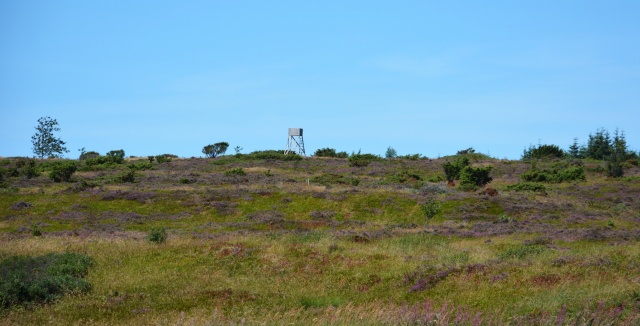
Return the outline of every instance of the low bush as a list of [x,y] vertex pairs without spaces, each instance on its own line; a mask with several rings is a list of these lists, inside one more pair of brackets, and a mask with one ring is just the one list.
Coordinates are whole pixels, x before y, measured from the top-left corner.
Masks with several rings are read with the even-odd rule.
[[547,189],[543,184],[534,182],[521,182],[519,183],[514,185],[510,185],[506,187],[507,190],[511,190],[519,192],[526,191],[537,192],[546,194],[547,190]]
[[60,162],[52,166],[49,174],[49,178],[56,182],[69,182],[73,173],[77,170],[77,165],[73,162]]
[[137,161],[139,162],[132,163],[127,165],[128,168],[132,170],[137,171],[151,170],[153,167],[153,166],[150,162],[144,161]]
[[460,184],[459,188],[462,190],[474,190],[483,186],[492,181],[492,177],[489,176],[489,175],[493,167],[489,166],[482,168],[474,168],[470,166],[466,166],[461,170],[460,175]]
[[120,149],[121,150],[113,150],[108,152],[105,157],[111,162],[118,164],[120,164],[124,162],[125,154],[124,150]]
[[98,152],[93,151],[85,152],[84,149],[81,153],[80,157],[79,155],[79,160],[83,161],[89,159],[93,159],[97,158],[101,156]]
[[225,175],[231,175],[242,176],[246,175],[246,173],[243,168],[239,167],[235,168],[225,171]]
[[503,260],[512,258],[519,259],[523,259],[529,256],[536,255],[541,253],[545,251],[546,247],[542,245],[534,244],[526,244],[509,248],[499,253],[498,257]]
[[167,240],[168,236],[166,229],[162,228],[152,228],[149,232],[147,236],[147,240],[150,242],[155,243],[163,243]]
[[134,170],[130,169],[126,171],[124,171],[114,177],[113,181],[116,183],[134,183],[136,180],[136,175]]
[[23,256],[13,256],[0,262],[0,307],[6,308],[29,303],[43,303],[50,302],[67,293],[74,292],[86,292],[90,290],[91,286],[84,278],[93,262],[91,258],[85,255],[67,252],[62,254],[53,253],[42,256],[33,257]]
[[556,183],[576,181],[584,181],[586,178],[583,167],[569,164],[568,162],[557,162],[551,165],[550,169],[537,169],[535,162],[534,162],[529,170],[521,175],[521,180],[528,182],[539,182]]
[[468,157],[464,156],[458,158],[452,163],[448,162],[448,161],[442,164],[443,170],[444,170],[447,181],[451,182],[460,178],[460,174],[462,169],[470,165],[470,161]]
[[423,178],[421,174],[417,171],[409,170],[402,170],[397,173],[389,176],[385,178],[387,182],[396,183],[413,183],[418,182],[423,180]]
[[348,156],[347,152],[336,152],[336,150],[332,148],[321,148],[323,149],[319,149],[314,152],[314,156],[321,157],[330,157],[343,158],[347,158]]
[[158,164],[160,164],[170,162],[172,161],[172,157],[167,155],[168,154],[161,154],[163,155],[159,155],[155,156],[155,158]]
[[432,200],[428,200],[427,202],[422,205],[421,204],[421,209],[425,215],[427,224],[430,219],[431,219],[437,215],[441,210],[442,209],[442,205],[438,202]]
[[561,158],[565,157],[565,153],[559,146],[555,145],[538,145],[536,146],[531,146],[527,149],[525,149],[522,158],[523,160],[534,159],[538,159]]
[[363,154],[359,151],[358,153],[353,153],[349,156],[348,161],[349,166],[354,167],[365,167],[371,163],[374,162],[382,160],[379,156],[372,154]]

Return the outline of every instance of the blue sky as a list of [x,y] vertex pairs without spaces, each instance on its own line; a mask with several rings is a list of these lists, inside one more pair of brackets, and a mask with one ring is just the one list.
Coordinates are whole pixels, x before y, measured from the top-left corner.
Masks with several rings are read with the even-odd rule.
[[62,131],[56,134],[65,141],[73,159],[82,147],[104,153],[113,149],[124,149],[127,155],[143,156],[170,153],[184,157],[201,156],[202,146],[223,140],[246,151],[285,148],[288,127],[304,128],[307,154],[325,147],[383,155],[389,145],[401,155],[419,153],[433,158],[470,147],[495,157],[517,159],[529,144],[545,143],[568,147],[576,136],[582,142],[599,128],[624,130],[631,149],[640,148],[640,25],[638,1],[285,1],[71,1],[24,0],[0,2],[0,156],[33,156],[30,138],[40,116],[57,118]]

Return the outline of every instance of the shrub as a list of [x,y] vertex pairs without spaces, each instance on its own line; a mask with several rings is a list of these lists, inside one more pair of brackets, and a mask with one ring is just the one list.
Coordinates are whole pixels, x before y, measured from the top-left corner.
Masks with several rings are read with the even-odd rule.
[[168,235],[165,228],[152,228],[149,232],[147,236],[147,240],[150,242],[159,244],[160,243],[164,243],[167,239]]
[[[219,142],[217,143],[204,146],[202,153],[206,155],[205,156],[210,158],[214,158],[225,153],[229,145],[227,142]],[[236,153],[239,153],[239,150],[237,150]]]
[[13,256],[0,262],[0,307],[6,308],[27,303],[39,303],[50,302],[67,293],[76,291],[83,292],[88,292],[92,286],[83,278],[88,272],[89,267],[93,264],[93,260],[85,255],[67,252],[62,254],[50,254],[35,257],[21,256]]
[[100,157],[100,154],[97,152],[93,151],[85,152],[83,148],[79,157],[79,160],[83,161],[88,159],[92,159]]
[[242,167],[238,167],[229,170],[225,172],[225,175],[233,175],[242,176],[246,175],[246,173]]
[[161,154],[163,155],[159,155],[155,156],[156,161],[160,164],[173,161],[171,157],[166,155],[167,154]]
[[528,182],[540,182],[557,183],[575,181],[582,181],[586,180],[583,166],[570,165],[568,162],[556,162],[548,169],[538,170],[534,161],[530,169],[521,175],[521,180]]
[[155,159],[155,156],[148,156],[149,163],[153,163]]
[[408,154],[406,155],[398,157],[404,159],[409,160],[419,160],[421,158],[421,154]]
[[445,174],[447,181],[451,182],[460,178],[460,174],[462,169],[470,165],[470,161],[468,157],[464,156],[456,159],[453,163],[448,162],[448,161],[442,164]]
[[127,167],[132,170],[138,171],[151,170],[153,167],[151,163],[149,162],[144,161],[140,161],[138,162],[129,164]]
[[72,175],[77,169],[76,163],[71,162],[62,162],[52,166],[52,168],[49,174],[49,178],[50,178],[55,182],[66,182],[70,181]]
[[431,200],[429,200],[421,206],[421,210],[424,212],[426,219],[427,222],[432,218],[436,216],[441,210],[442,206],[441,204],[435,201]]
[[107,161],[110,162],[114,163],[119,164],[123,163],[125,157],[125,153],[124,150],[120,149],[121,150],[115,150],[109,151],[106,155]]
[[523,160],[530,159],[556,158],[563,158],[565,155],[564,151],[556,145],[539,145],[535,146],[530,146],[529,149],[525,149],[522,158]]
[[531,182],[522,182],[514,185],[510,185],[506,187],[507,190],[511,190],[519,192],[526,191],[537,192],[541,193],[546,194],[547,189],[546,188],[543,184],[539,183]]
[[121,172],[121,173],[116,176],[115,175],[114,182],[119,183],[134,183],[135,181],[135,171],[130,169],[127,171]]
[[314,156],[321,157],[330,157],[343,158],[347,158],[348,156],[347,152],[341,151],[343,152],[336,152],[336,150],[332,148],[322,148],[324,149],[319,149],[314,152]]
[[33,159],[26,160],[18,160],[16,163],[16,175],[24,178],[29,179],[36,177],[40,175],[40,173],[37,167],[36,161]]
[[382,159],[378,156],[373,154],[363,154],[362,155],[360,151],[356,154],[357,153],[353,153],[348,157],[349,166],[354,167],[364,167],[375,161],[379,161]]
[[460,189],[465,190],[474,190],[478,188],[483,186],[492,181],[492,177],[488,176],[493,168],[490,166],[482,168],[474,168],[470,166],[465,166],[460,173]]
[[473,154],[475,153],[475,149],[473,147],[469,147],[469,148],[462,150],[457,151],[457,155],[462,155]]

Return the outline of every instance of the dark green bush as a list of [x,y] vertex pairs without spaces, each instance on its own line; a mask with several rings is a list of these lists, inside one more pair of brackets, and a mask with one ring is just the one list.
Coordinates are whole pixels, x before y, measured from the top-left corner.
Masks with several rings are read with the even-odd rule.
[[7,177],[19,177],[29,179],[39,176],[40,174],[41,167],[43,164],[38,165],[34,159],[17,159],[14,164],[7,169],[4,173]]
[[129,170],[121,172],[120,174],[116,175],[114,179],[112,180],[116,183],[134,183],[136,180],[136,175],[134,170],[130,169]]
[[120,164],[124,162],[125,154],[124,150],[120,149],[121,150],[113,150],[109,151],[106,155],[108,161],[113,163]]
[[349,166],[354,167],[364,167],[368,165],[373,162],[382,160],[379,156],[372,154],[363,154],[359,151],[358,153],[353,153],[349,156],[348,161]]
[[298,161],[303,159],[303,157],[299,155],[294,153],[284,154],[284,151],[278,150],[267,150],[263,151],[256,151],[246,155],[241,155],[240,158],[247,160],[272,160],[293,161]]
[[412,161],[419,160],[421,158],[421,154],[406,154],[408,155],[400,156],[399,157],[399,158],[409,160],[414,160]]
[[139,171],[150,170],[154,167],[153,166],[150,162],[144,161],[137,161],[139,162],[132,163],[127,165],[128,168],[132,170]]
[[462,150],[457,151],[457,155],[461,155],[474,154],[476,152],[474,148],[473,147],[469,147],[469,148]]
[[150,242],[155,243],[162,243],[166,241],[168,237],[168,235],[165,228],[152,228],[149,232],[147,236],[147,240]]
[[73,162],[60,162],[52,166],[49,174],[49,178],[56,182],[69,182],[73,173],[77,170],[77,165]]
[[155,156],[156,161],[160,164],[173,161],[171,157],[166,155],[167,154],[162,154],[164,155],[159,155]]
[[575,181],[584,181],[586,178],[583,167],[569,164],[568,162],[557,162],[551,165],[550,169],[537,169],[534,161],[530,170],[529,170],[521,175],[521,180],[528,182],[538,182],[557,183]]
[[453,163],[448,162],[448,161],[442,164],[445,174],[447,181],[451,182],[460,178],[460,174],[462,169],[470,165],[470,161],[468,157],[465,156],[457,158]]
[[30,303],[43,303],[52,301],[66,293],[75,292],[88,292],[92,286],[82,278],[87,275],[89,267],[93,264],[93,260],[85,255],[67,252],[62,254],[53,253],[38,257],[18,256],[13,256],[0,262],[0,307],[7,308],[18,305]]
[[85,152],[83,151],[79,157],[79,161],[80,160],[94,159],[100,157],[100,154],[97,152],[93,151]]
[[530,182],[522,182],[514,185],[510,185],[506,187],[507,190],[511,190],[519,192],[526,191],[537,192],[542,193],[546,193],[547,189],[544,185],[540,183]]
[[348,156],[347,152],[336,152],[336,150],[332,148],[321,148],[323,149],[319,149],[314,152],[314,156],[321,157],[332,157],[343,158],[347,158]]
[[462,190],[474,190],[478,188],[483,186],[492,181],[492,177],[489,176],[489,175],[493,167],[489,166],[482,168],[474,168],[470,166],[466,166],[461,170],[460,175],[460,184],[459,188]]
[[565,152],[557,145],[539,145],[535,146],[531,146],[527,149],[525,149],[521,159],[525,160],[532,159],[537,159],[562,158],[565,156]]

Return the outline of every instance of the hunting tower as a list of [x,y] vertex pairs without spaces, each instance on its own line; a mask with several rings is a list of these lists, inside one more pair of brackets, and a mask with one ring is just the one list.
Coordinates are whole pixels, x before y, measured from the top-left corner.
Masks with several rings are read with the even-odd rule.
[[296,153],[299,155],[306,156],[305,149],[304,150],[303,129],[301,128],[288,128],[288,134],[287,149],[285,150],[285,154],[292,152]]

